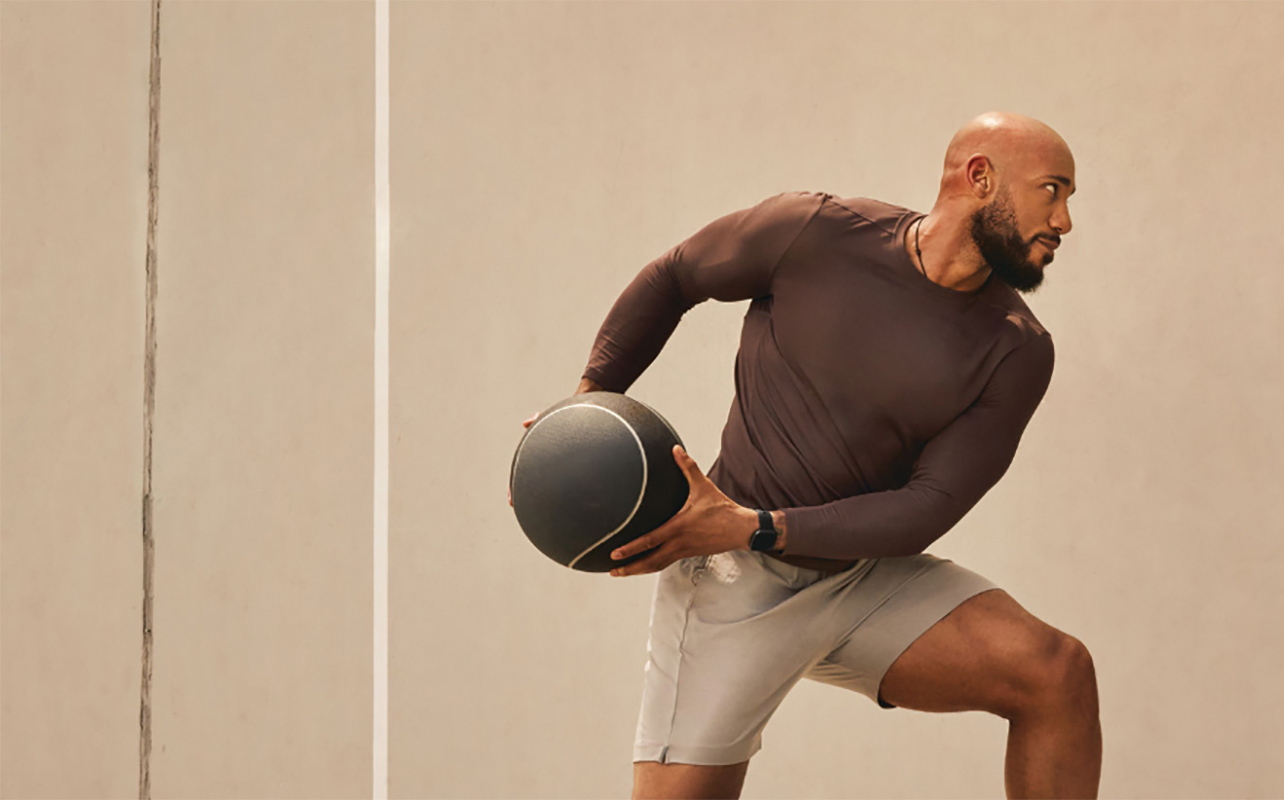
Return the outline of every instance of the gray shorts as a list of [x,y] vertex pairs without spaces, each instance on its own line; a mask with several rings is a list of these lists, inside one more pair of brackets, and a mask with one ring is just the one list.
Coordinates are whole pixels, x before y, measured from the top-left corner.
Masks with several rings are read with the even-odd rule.
[[864,559],[843,572],[829,573],[797,567],[753,551],[737,550],[680,560],[659,572],[652,606],[642,702],[635,738],[633,760],[715,765],[743,762],[760,750],[762,730],[789,690],[803,677],[853,690],[891,709],[879,696],[879,685],[887,669],[918,637],[966,599],[997,586],[985,578],[946,559],[924,554],[904,558]]

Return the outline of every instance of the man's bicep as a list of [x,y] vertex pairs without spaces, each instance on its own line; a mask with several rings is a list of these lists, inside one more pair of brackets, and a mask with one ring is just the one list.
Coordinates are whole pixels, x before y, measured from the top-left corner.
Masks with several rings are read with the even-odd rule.
[[828,558],[896,557],[919,553],[950,530],[1002,476],[1013,459],[1021,435],[1046,391],[1051,375],[1053,355],[1051,340],[1045,336],[1046,341],[1026,343],[1008,355],[992,375],[980,398],[924,446],[908,481],[900,488],[855,495],[821,505],[784,509],[789,532],[786,552]]
[[913,469],[909,484],[938,494],[954,519],[961,518],[1005,474],[1013,459],[1025,429],[1048,388],[1054,364],[1054,351],[1051,336],[1042,335],[1011,352],[996,369],[982,394],[973,405],[927,443]]
[[687,302],[693,304],[712,299],[729,302],[769,295],[774,271],[782,257],[817,211],[824,198],[822,194],[796,191],[774,195],[753,206],[727,214],[708,224],[664,255],[671,262],[674,275]]
[[790,192],[768,198],[752,207],[719,218],[645,266],[624,289],[600,327],[582,375],[613,391],[625,392],[659,354],[687,310],[711,297],[728,302],[771,294],[772,270],[823,201],[825,195],[803,192]]

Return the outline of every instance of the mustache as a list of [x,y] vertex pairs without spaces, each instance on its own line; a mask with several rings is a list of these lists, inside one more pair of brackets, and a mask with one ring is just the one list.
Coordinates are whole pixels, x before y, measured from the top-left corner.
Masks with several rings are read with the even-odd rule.
[[1041,235],[1034,237],[1031,241],[1031,245],[1041,239],[1053,243],[1059,247],[1062,239],[1058,236],[1048,236]]

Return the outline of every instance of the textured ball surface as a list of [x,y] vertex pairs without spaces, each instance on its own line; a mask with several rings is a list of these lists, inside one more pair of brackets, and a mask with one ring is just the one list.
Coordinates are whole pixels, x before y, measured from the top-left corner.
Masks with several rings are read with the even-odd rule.
[[682,441],[664,418],[644,403],[621,394],[603,391],[574,395],[544,410],[526,431],[517,448],[510,471],[510,487],[513,509],[524,534],[540,551],[557,562],[580,571],[603,572],[646,556],[643,552],[619,561],[609,558],[612,550],[663,524],[684,505],[690,485],[673,458],[672,447]]

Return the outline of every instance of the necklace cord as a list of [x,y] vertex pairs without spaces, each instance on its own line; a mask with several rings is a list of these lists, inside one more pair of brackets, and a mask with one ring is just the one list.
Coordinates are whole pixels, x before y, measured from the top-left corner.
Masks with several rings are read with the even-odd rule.
[[920,217],[915,226],[915,248],[921,270],[924,276],[927,277],[919,243],[919,232],[923,218],[925,217]]

